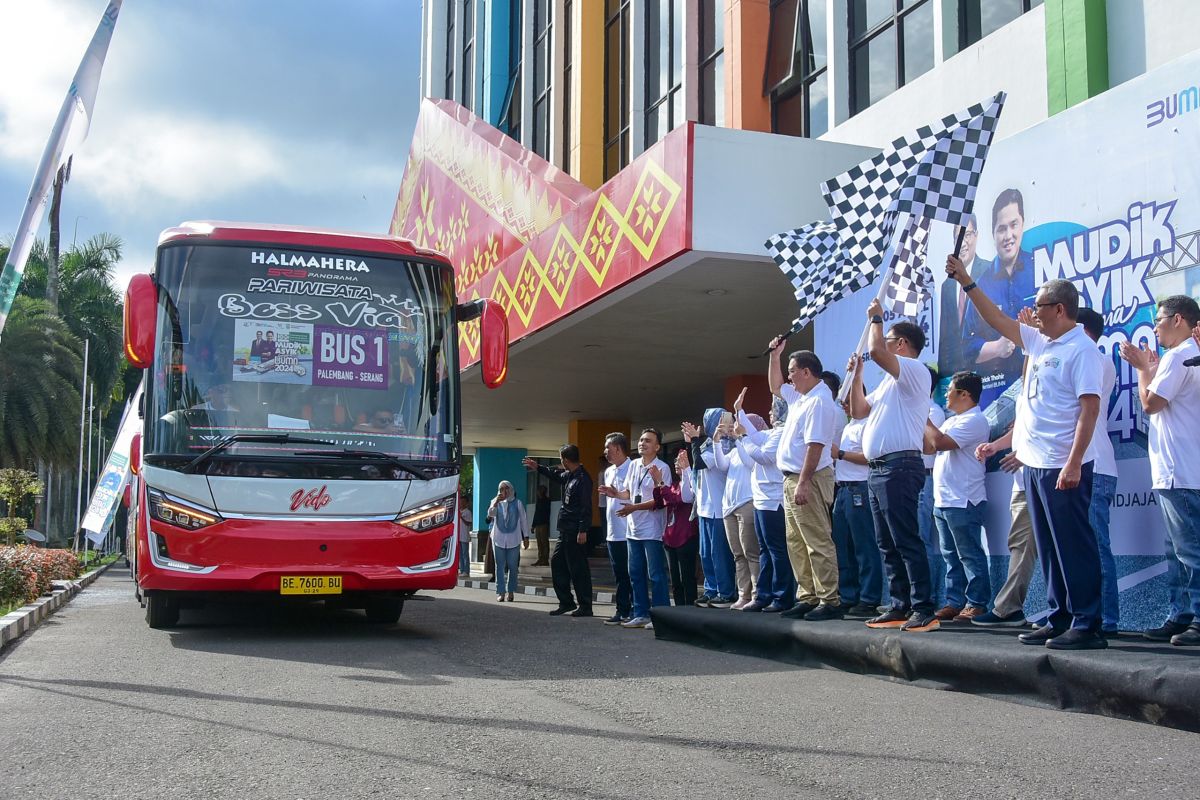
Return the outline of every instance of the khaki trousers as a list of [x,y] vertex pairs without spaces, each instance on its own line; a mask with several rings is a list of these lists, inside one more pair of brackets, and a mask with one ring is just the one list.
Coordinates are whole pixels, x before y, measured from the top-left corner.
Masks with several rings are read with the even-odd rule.
[[751,600],[755,599],[760,563],[760,549],[753,522],[754,510],[752,502],[747,502],[723,519],[728,543],[734,558],[735,576],[740,600]]
[[831,507],[834,495],[834,472],[831,466],[814,472],[808,503],[803,506],[795,505],[794,498],[799,479],[797,475],[784,476],[784,505],[786,516],[786,538],[789,557],[797,583],[797,600],[802,603],[825,603],[832,606],[840,605],[838,586],[839,574],[835,548],[832,537]]
[[993,606],[993,612],[999,616],[1006,616],[1022,609],[1036,564],[1037,557],[1032,525],[1026,502],[1026,493],[1014,487],[1010,502],[1011,524],[1007,542],[1010,556],[1006,581],[997,594]]

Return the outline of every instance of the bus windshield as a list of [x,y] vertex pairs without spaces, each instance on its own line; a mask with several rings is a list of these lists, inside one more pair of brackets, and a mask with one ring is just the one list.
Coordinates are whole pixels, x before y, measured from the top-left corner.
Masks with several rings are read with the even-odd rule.
[[[457,349],[453,317],[453,285],[450,267],[377,255],[237,244],[180,242],[160,248],[156,273],[159,295],[156,356],[146,395],[146,463],[181,470],[219,442],[227,445],[210,459],[219,474],[270,474],[253,470],[253,462],[307,461],[346,456],[441,463],[458,460]],[[380,477],[400,477],[399,471],[384,472]]]

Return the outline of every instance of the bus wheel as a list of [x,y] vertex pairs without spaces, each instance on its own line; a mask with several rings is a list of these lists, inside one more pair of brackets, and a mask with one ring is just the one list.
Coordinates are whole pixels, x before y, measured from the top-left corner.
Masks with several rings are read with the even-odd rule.
[[177,625],[179,618],[179,606],[176,600],[161,592],[146,593],[146,620],[149,627],[153,629],[168,628]]
[[368,622],[380,624],[392,624],[398,621],[403,609],[403,600],[398,598],[382,598],[367,601],[365,611]]

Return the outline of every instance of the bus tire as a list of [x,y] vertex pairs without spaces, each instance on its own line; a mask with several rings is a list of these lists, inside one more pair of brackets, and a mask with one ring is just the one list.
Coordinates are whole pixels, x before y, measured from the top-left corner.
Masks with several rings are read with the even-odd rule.
[[368,622],[378,624],[393,624],[397,622],[402,613],[404,602],[399,598],[381,598],[367,601],[365,608],[366,617]]
[[158,629],[173,627],[179,622],[179,606],[176,600],[160,592],[150,592],[145,595],[146,619],[149,628]]

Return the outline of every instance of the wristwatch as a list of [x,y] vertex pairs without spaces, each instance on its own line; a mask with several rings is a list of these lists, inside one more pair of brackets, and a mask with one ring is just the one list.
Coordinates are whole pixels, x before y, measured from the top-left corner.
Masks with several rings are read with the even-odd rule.
[[872,324],[882,324],[883,320],[882,316],[877,314],[871,317],[870,322]]

